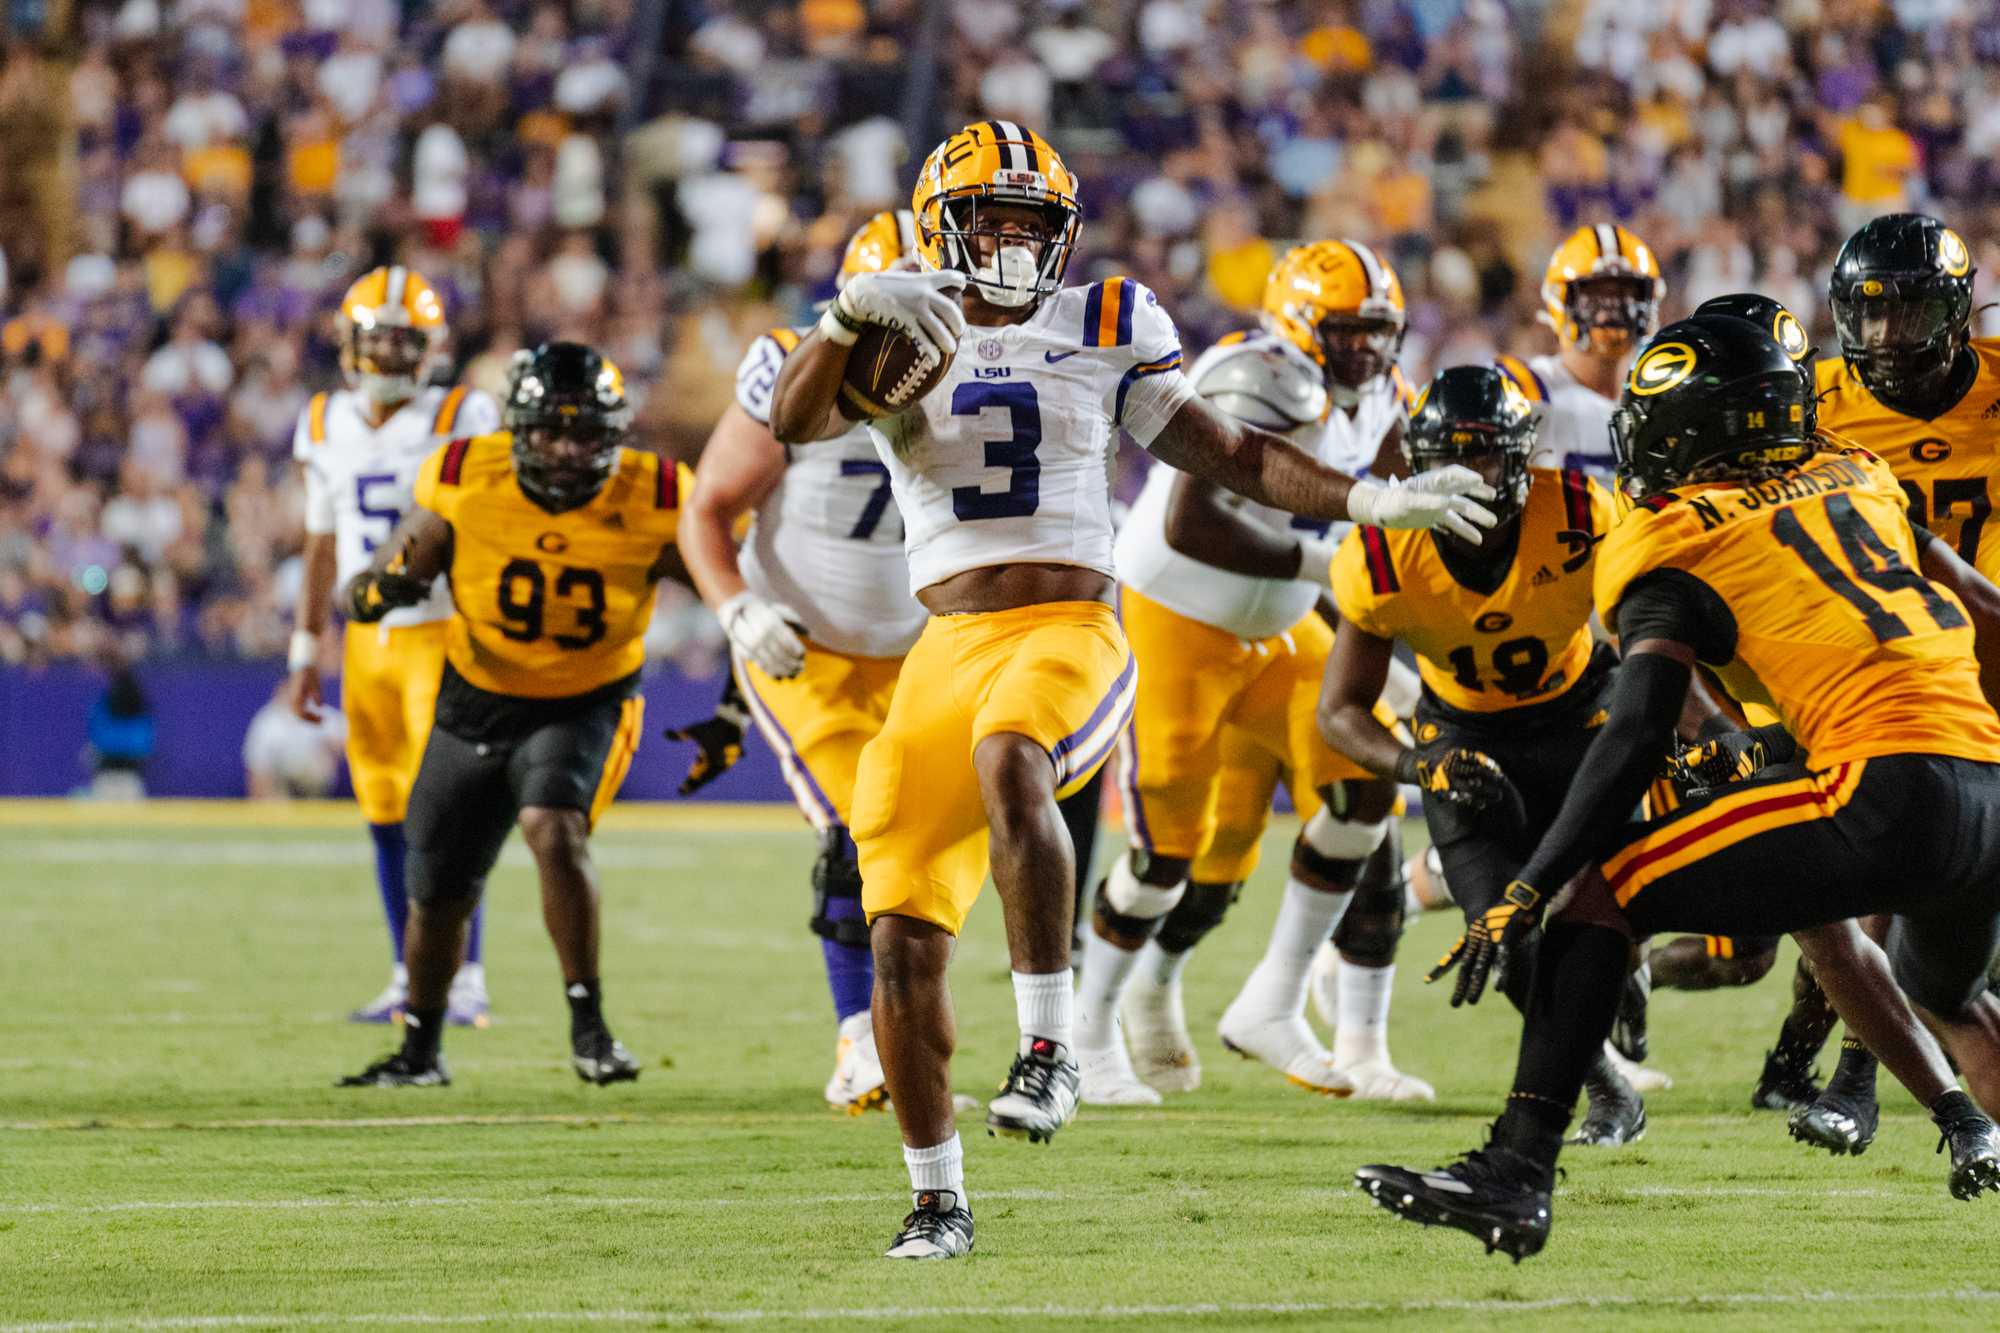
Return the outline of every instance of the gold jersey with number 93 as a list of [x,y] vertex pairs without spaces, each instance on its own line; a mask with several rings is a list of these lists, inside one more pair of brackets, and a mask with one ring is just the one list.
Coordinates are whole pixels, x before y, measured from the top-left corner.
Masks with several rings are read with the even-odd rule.
[[635,673],[644,662],[643,637],[652,616],[658,557],[676,535],[682,486],[671,465],[650,454],[622,447],[611,480],[587,504],[553,515],[530,500],[515,480],[511,433],[502,431],[452,442],[429,455],[412,490],[415,503],[445,518],[454,531],[448,574],[457,608],[447,635],[447,660],[468,683],[492,693],[525,698],[560,698],[586,693]]

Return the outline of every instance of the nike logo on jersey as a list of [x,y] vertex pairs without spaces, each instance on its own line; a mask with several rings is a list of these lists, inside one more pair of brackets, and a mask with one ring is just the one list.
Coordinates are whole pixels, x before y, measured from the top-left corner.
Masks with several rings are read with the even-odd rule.
[[1071,349],[1066,351],[1059,352],[1051,351],[1045,352],[1045,361],[1050,364],[1054,364],[1077,354],[1082,349]]

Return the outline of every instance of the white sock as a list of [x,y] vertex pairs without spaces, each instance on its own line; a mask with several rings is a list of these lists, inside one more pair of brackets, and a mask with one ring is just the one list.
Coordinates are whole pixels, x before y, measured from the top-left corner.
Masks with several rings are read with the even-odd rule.
[[406,964],[398,963],[393,967],[392,978],[393,984],[398,987],[407,990],[408,984],[408,970]]
[[1390,1061],[1386,1036],[1395,968],[1393,963],[1385,967],[1364,967],[1343,959],[1337,982],[1338,1025],[1335,1041],[1335,1061],[1343,1067],[1361,1063]]
[[872,1034],[872,1015],[870,1010],[863,1009],[839,1021],[838,1030],[840,1036],[858,1041]]
[[1311,961],[1320,944],[1328,938],[1353,898],[1352,890],[1331,893],[1315,889],[1293,878],[1287,884],[1265,955],[1244,985],[1238,1001],[1251,1003],[1257,1011],[1275,1015],[1302,1014]]
[[455,984],[462,983],[483,989],[485,984],[485,970],[482,962],[468,962],[461,965],[454,979]]
[[916,1148],[905,1146],[903,1150],[913,1193],[920,1194],[929,1191],[952,1191],[962,1205],[966,1199],[963,1174],[963,1152],[960,1136],[955,1132],[947,1141],[930,1147]]
[[1021,1035],[1020,1051],[1025,1052],[1032,1038],[1046,1038],[1064,1046],[1071,1045],[1074,1005],[1073,975],[1066,969],[1046,974],[1011,973],[1017,1008],[1017,1019]]
[[1118,998],[1140,957],[1139,950],[1127,950],[1102,937],[1093,929],[1086,928],[1082,966],[1076,978],[1076,1041],[1081,1049],[1104,1050],[1116,1041],[1116,1022]]
[[1139,954],[1137,971],[1144,980],[1161,987],[1172,985],[1179,980],[1192,953],[1192,949],[1177,953],[1169,953],[1160,946],[1156,939],[1148,941]]

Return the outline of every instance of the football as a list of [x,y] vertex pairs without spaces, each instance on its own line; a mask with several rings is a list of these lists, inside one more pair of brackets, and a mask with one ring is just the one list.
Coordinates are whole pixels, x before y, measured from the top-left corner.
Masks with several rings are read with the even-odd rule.
[[878,419],[898,414],[916,403],[936,386],[952,364],[949,356],[927,366],[917,344],[892,327],[870,324],[862,329],[850,353],[839,395],[841,411],[852,419]]

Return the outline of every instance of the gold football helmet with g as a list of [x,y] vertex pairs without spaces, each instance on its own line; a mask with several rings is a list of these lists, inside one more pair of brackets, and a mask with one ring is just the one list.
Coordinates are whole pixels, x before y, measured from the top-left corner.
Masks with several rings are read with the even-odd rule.
[[880,211],[865,221],[851,237],[846,247],[835,279],[836,289],[843,287],[850,278],[859,274],[885,271],[898,262],[907,258],[914,260],[916,245],[914,216],[908,209]]
[[1392,368],[1405,333],[1406,309],[1402,286],[1392,267],[1364,243],[1342,240],[1312,242],[1289,251],[1274,267],[1265,284],[1261,313],[1267,329],[1285,338],[1322,368],[1330,392],[1341,406],[1351,405],[1355,391]]
[[424,387],[447,330],[442,300],[428,282],[415,271],[399,265],[376,268],[358,279],[345,292],[337,314],[340,365],[347,385],[382,409],[393,408],[411,399]]
[[1612,352],[1635,346],[1655,330],[1666,286],[1657,260],[1650,248],[1631,231],[1614,223],[1579,227],[1554,251],[1547,266],[1541,292],[1545,307],[1540,318],[1554,330],[1562,346],[1588,345],[1594,350]]
[[922,165],[912,197],[917,255],[924,269],[962,271],[980,296],[993,305],[1012,308],[1032,305],[1059,290],[1074,247],[1081,219],[1077,181],[1048,141],[1008,120],[990,120],[970,124],[938,144]]

